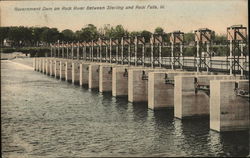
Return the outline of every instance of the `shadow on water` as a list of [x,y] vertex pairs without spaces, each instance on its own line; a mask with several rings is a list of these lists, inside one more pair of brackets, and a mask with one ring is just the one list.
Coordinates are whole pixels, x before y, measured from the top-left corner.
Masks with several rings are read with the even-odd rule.
[[121,110],[127,110],[128,108],[128,103],[127,98],[129,97],[125,96],[121,96],[123,97],[112,97],[113,102],[115,103],[115,107],[116,107],[118,111]]
[[181,149],[184,153],[188,155],[199,156],[205,155],[208,156],[216,156],[214,155],[208,155],[212,152],[208,151],[209,149],[208,141],[209,129],[209,119],[206,117],[196,118],[198,117],[190,117],[183,119],[174,118],[174,130],[177,135],[179,135],[179,139],[182,140],[178,142]]
[[133,108],[131,109],[133,109],[133,113],[134,119],[136,122],[145,122],[147,121],[148,113],[147,103],[145,102],[137,102],[135,103],[131,103]]
[[83,84],[81,87],[85,89],[88,89],[88,84]]
[[[247,156],[249,153],[249,132],[247,131],[238,131],[236,132],[227,132],[219,133],[220,143],[223,144],[222,146],[224,153],[225,153],[230,156]],[[243,138],[245,139],[242,139]]]
[[174,117],[174,109],[163,109],[159,110],[152,110],[153,114],[156,124],[162,125],[160,124],[164,125],[168,124],[172,122]]

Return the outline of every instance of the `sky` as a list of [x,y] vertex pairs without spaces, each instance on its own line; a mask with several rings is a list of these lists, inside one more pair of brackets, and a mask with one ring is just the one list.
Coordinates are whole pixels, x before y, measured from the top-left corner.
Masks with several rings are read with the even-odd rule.
[[[248,21],[247,0],[165,0],[130,0],[126,1],[118,0],[92,0],[64,1],[60,1],[1,1],[1,17],[0,26],[41,26],[56,27],[61,31],[65,29],[70,29],[74,31],[79,30],[88,24],[93,24],[99,28],[106,24],[109,24],[113,26],[121,24],[129,31],[139,31],[144,30],[153,31],[157,27],[162,27],[165,32],[171,32],[176,30],[180,30],[184,32],[189,32],[201,28],[208,28],[215,31],[218,34],[225,34],[227,27],[237,24],[243,24],[244,26],[248,26]],[[87,10],[86,7],[103,7],[106,9],[100,10]],[[145,9],[124,9],[129,6],[135,6],[145,7]],[[73,10],[74,7],[84,7],[84,10]],[[28,8],[40,8],[40,10],[24,10]],[[71,7],[71,10],[62,10],[63,7]],[[116,9],[107,9],[108,6],[114,7]],[[53,10],[42,10],[46,8],[47,9],[51,8]],[[59,8],[59,10],[54,10],[55,8]],[[119,9],[124,6],[123,10]],[[158,9],[154,9],[155,5]]]

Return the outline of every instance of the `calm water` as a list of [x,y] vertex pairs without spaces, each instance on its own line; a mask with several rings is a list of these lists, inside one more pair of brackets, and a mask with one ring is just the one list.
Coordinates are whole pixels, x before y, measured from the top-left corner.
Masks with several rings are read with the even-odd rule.
[[[105,94],[101,94],[97,91],[93,91],[62,81],[53,78],[34,71],[24,66],[6,61],[1,61],[1,92],[2,150],[4,157],[55,157],[112,156],[247,156],[249,153],[249,136],[248,132],[238,132],[221,134],[209,130],[209,123],[208,119],[196,119],[185,121],[178,120],[173,117],[173,110],[156,111],[148,110],[146,103],[136,104],[128,103],[126,98],[118,98],[112,97],[110,93]],[[31,64],[26,58],[26,63]]]

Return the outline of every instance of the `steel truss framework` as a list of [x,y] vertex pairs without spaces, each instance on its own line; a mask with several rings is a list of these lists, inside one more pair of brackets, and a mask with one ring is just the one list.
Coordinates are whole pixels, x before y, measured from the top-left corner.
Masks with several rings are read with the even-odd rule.
[[227,56],[228,60],[229,59],[230,72],[231,76],[232,74],[236,75],[239,71],[241,75],[242,75],[246,73],[244,65],[244,61],[246,61],[247,57],[247,49],[243,49],[245,48],[243,47],[247,45],[247,29],[241,25],[234,25],[232,26],[227,28],[227,40],[229,41],[229,45],[230,49],[229,53]]
[[[146,42],[145,38],[140,36],[132,37],[128,37],[126,36],[119,39],[108,39],[100,38],[96,40],[82,42],[70,43],[58,42],[54,44],[51,44],[50,55],[52,57],[80,60],[88,61],[103,62],[140,66],[161,67],[171,67],[171,69],[187,69],[187,65],[185,61],[191,59],[184,56],[184,33],[180,31],[171,32],[169,37],[170,41],[170,45],[166,45],[162,35],[152,34],[149,41]],[[238,25],[227,28],[227,34],[230,47],[229,51],[227,55],[228,65],[229,65],[227,71],[231,74],[245,74],[250,70],[247,70],[245,65],[247,57],[247,50],[243,48],[248,45],[247,41],[246,28]],[[195,31],[196,52],[194,57],[193,64],[197,72],[202,71],[216,71],[212,69],[212,55],[211,50],[213,33],[214,32],[206,28],[204,29],[200,29]],[[169,50],[162,48],[170,48]],[[167,59],[168,63],[164,63]]]

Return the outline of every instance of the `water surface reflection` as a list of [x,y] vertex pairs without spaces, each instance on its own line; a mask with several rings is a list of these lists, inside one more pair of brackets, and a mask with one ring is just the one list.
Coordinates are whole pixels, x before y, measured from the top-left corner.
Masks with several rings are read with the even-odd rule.
[[127,102],[127,97],[112,97],[111,93],[100,93],[96,90],[89,90],[85,87],[77,86],[67,82],[58,80],[24,68],[3,60],[1,67],[1,89],[2,93],[1,103],[3,156],[8,157],[20,157],[20,155],[24,155],[32,157],[57,157],[62,156],[66,157],[95,156],[244,156],[248,155],[249,143],[248,145],[249,134],[245,132],[224,133],[220,134],[209,130],[209,124],[207,119],[197,119],[182,121],[173,117],[173,109],[155,111],[147,109],[147,103],[138,103],[134,104]]

